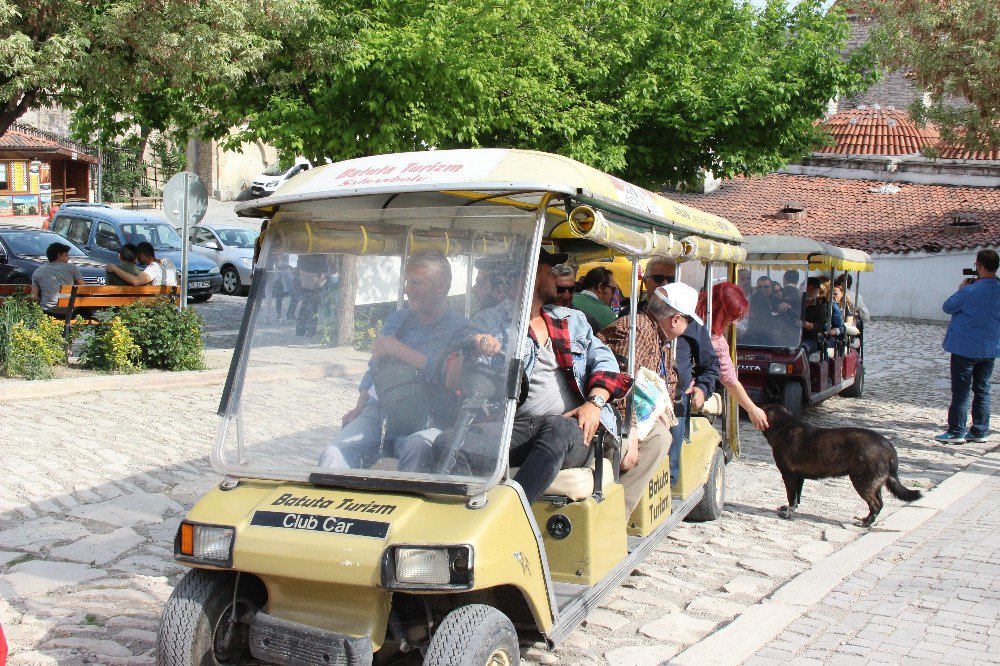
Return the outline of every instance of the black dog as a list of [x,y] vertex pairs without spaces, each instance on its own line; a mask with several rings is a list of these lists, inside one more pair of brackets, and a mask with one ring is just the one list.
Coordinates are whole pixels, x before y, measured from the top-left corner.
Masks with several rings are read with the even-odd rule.
[[789,505],[778,508],[779,515],[790,520],[800,503],[804,479],[816,479],[848,475],[856,490],[870,509],[868,516],[859,520],[862,527],[870,527],[883,507],[881,492],[883,485],[897,498],[907,502],[917,500],[923,495],[918,491],[908,489],[902,485],[898,477],[898,458],[893,446],[883,435],[871,430],[853,427],[833,428],[816,428],[801,422],[782,406],[772,404],[763,406],[770,426],[764,432],[785,485]]

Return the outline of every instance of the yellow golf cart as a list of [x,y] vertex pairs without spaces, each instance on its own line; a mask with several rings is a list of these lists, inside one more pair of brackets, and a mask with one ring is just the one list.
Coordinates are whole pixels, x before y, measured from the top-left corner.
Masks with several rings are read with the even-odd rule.
[[[262,256],[263,270],[254,281],[219,411],[222,421],[211,462],[224,477],[183,519],[174,543],[176,559],[192,568],[174,589],[162,616],[157,655],[162,664],[518,664],[520,637],[555,644],[565,637],[686,517],[716,519],[723,509],[726,460],[739,451],[734,405],[727,405],[725,419],[692,415],[679,479],[670,479],[668,462],[649,480],[649,493],[627,521],[618,473],[620,450],[612,436],[602,437],[592,467],[563,470],[539,500],[529,505],[508,464],[508,447],[521,380],[530,301],[541,245],[586,259],[618,254],[630,258],[632,293],[636,293],[638,261],[658,253],[695,266],[728,263],[730,280],[742,255],[740,233],[728,221],[675,203],[561,156],[526,151],[486,149],[424,152],[363,158],[323,166],[292,179],[271,196],[244,204],[240,213],[271,218]],[[492,362],[465,362],[458,392],[442,393],[431,379],[456,352],[473,358],[462,339],[432,339],[441,349],[405,390],[366,389],[370,361],[381,353],[372,341],[398,308],[411,307],[420,276],[406,266],[428,252],[446,256],[450,269],[447,303],[450,318],[465,321],[486,305],[473,296],[484,264],[503,267],[510,340]],[[381,401],[377,441],[347,464],[328,462],[331,448],[362,394]],[[429,466],[410,465],[393,445],[399,415],[419,410],[414,401],[426,406],[422,424],[447,450]],[[496,446],[467,465],[454,465],[471,427],[492,428]],[[271,315],[291,286],[299,310],[295,323]]]

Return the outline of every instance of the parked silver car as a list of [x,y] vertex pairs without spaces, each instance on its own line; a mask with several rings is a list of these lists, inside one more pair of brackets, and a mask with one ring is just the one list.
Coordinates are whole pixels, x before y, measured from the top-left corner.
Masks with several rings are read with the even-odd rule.
[[244,294],[248,292],[252,279],[252,267],[254,244],[259,235],[258,231],[235,225],[202,224],[192,227],[189,235],[191,251],[211,260],[218,265],[222,275],[221,292],[229,295]]

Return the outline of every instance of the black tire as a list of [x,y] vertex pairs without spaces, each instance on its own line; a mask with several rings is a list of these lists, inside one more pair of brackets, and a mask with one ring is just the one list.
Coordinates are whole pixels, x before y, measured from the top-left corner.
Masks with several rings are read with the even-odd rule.
[[803,409],[803,387],[798,381],[789,381],[784,384],[782,394],[782,404],[793,416],[797,418],[801,416]]
[[31,280],[28,276],[21,274],[13,274],[8,280],[5,284],[18,285],[26,285],[31,284]]
[[207,294],[203,294],[190,296],[190,299],[195,303],[203,303],[209,301],[212,297],[212,292]]
[[842,391],[844,396],[854,398],[861,398],[864,394],[864,381],[865,377],[864,366],[860,365],[855,376],[854,383]]
[[222,268],[222,283],[220,288],[220,292],[227,295],[237,295],[241,293],[244,288],[240,278],[239,273],[233,266],[227,265]]
[[693,522],[702,522],[715,520],[722,516],[725,499],[726,469],[724,452],[720,449],[716,450],[711,463],[708,477],[705,487],[705,494],[698,504],[688,515],[686,519]]
[[424,666],[518,666],[520,662],[518,637],[512,623],[506,615],[491,606],[480,604],[470,604],[451,611],[439,625],[429,645],[424,662]]
[[[236,579],[235,574],[224,572],[213,572],[195,569],[188,572],[173,591],[165,607],[160,623],[157,640],[157,665],[162,666],[200,666],[233,665],[255,663],[249,651],[249,624],[238,623],[234,629],[233,639],[228,647],[222,645],[223,630],[228,626],[224,620],[230,617]],[[237,599],[237,617],[258,610],[264,605],[258,582],[243,576],[240,586],[240,595]]]

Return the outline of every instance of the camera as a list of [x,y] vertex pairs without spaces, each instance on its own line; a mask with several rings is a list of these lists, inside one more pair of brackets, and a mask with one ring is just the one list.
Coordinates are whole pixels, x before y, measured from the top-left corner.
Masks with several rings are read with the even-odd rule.
[[970,269],[966,268],[967,269],[963,269],[962,274],[965,276],[972,276],[974,277],[978,276],[978,272],[974,269]]

